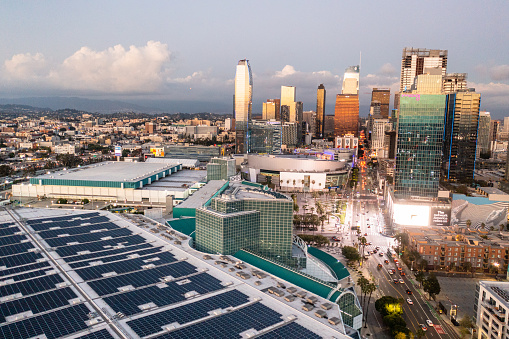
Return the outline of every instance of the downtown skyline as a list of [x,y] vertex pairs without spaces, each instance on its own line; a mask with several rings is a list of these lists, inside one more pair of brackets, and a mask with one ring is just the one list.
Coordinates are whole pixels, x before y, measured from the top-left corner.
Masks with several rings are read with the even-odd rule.
[[[0,24],[4,33],[0,39],[3,48],[0,52],[0,98],[67,96],[125,101],[171,110],[171,101],[191,101],[188,111],[202,111],[207,106],[211,112],[231,113],[235,74],[231,66],[243,58],[250,59],[253,75],[253,114],[261,113],[263,101],[279,96],[281,86],[296,86],[298,99],[304,103],[304,110],[316,110],[316,87],[323,82],[328,94],[326,113],[332,115],[336,93],[340,95],[345,67],[359,63],[359,55],[362,51],[360,75],[360,117],[368,114],[372,87],[391,88],[391,108],[395,92],[399,87],[401,50],[406,47],[449,50],[448,73],[468,73],[468,86],[483,94],[482,109],[492,112],[492,118],[501,118],[509,114],[509,74],[506,18],[509,10],[506,2],[487,3],[478,11],[474,2],[430,3],[408,6],[403,3],[373,6],[367,3],[343,4],[328,2],[318,4],[258,3],[256,8],[249,4],[225,3],[223,7],[201,2],[194,5],[157,3],[148,8],[137,2],[126,3],[114,2],[106,4],[91,2],[84,6],[57,1],[47,4],[10,3],[2,5],[7,18]],[[441,10],[433,12],[433,19],[409,15],[435,5]],[[358,13],[344,16],[340,23],[334,13]],[[288,17],[296,17],[305,25],[295,25]],[[437,22],[449,22],[447,32]],[[261,19],[272,24],[267,26],[255,24]],[[114,18],[105,13],[116,13]],[[321,12],[320,20],[314,17]]]

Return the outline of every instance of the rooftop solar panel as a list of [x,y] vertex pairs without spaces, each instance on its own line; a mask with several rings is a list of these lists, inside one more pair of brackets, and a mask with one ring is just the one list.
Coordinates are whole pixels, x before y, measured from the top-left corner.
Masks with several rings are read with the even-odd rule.
[[88,327],[85,322],[88,318],[89,309],[84,304],[80,304],[75,306],[65,308],[49,313],[44,314],[34,317],[0,326],[0,337],[4,339],[12,339],[29,338],[44,334],[49,339],[59,338],[85,329]]
[[51,275],[43,276],[32,279],[19,282],[2,286],[0,286],[0,297],[8,296],[13,295],[20,293],[24,296],[27,296],[36,293],[56,288],[56,285],[65,281],[57,274],[53,274]]
[[2,277],[0,278],[0,282],[4,280],[11,279],[15,281],[20,281],[24,280],[29,279],[43,275],[46,275],[47,271],[51,268],[48,264],[48,267],[42,268],[25,273],[21,272],[19,274],[15,275],[11,275],[10,277],[6,278]]
[[12,235],[13,234],[20,231],[18,227],[9,227],[7,228],[0,228],[0,237]]
[[78,339],[112,339],[116,338],[112,336],[106,329],[101,329],[103,330],[93,332],[77,338]]
[[47,262],[40,262],[38,263],[21,266],[16,267],[10,269],[0,270],[0,277],[6,277],[34,270],[37,270],[45,268],[49,268],[51,267],[49,263]]
[[33,244],[29,242],[24,242],[26,243],[19,243],[6,246],[0,247],[0,257],[4,257],[10,255],[14,255],[20,253],[26,252],[29,249],[34,248]]
[[70,245],[61,247],[56,249],[56,251],[61,257],[65,257],[78,254],[78,252],[87,251],[93,252],[98,251],[102,251],[108,249],[110,249],[114,246],[121,244],[125,246],[138,244],[146,242],[146,239],[138,235],[128,235],[130,236],[121,237],[108,240],[97,241],[93,243]]
[[289,338],[294,338],[319,339],[323,337],[294,322],[275,329],[256,338],[271,339],[275,339],[280,338],[284,339]]
[[[131,252],[135,252],[143,249],[154,248],[151,244],[147,243],[140,244],[132,245],[112,250],[106,249],[102,251],[97,251],[92,253],[70,256],[65,259],[67,263],[71,263],[85,260],[90,261],[89,259],[94,259],[106,258],[110,256],[113,256],[117,254],[124,253],[127,255]],[[161,247],[156,247],[159,248]]]
[[55,216],[44,218],[29,219],[25,222],[29,225],[33,225],[44,224],[50,222],[65,221],[75,219],[84,219],[102,216],[97,212],[92,212],[90,213],[85,213],[73,214],[61,216]]
[[31,252],[26,252],[20,254],[9,256],[3,257],[0,262],[1,265],[6,267],[9,268],[20,266],[32,263],[34,263],[39,259],[45,258],[41,255],[42,254]]
[[116,255],[111,255],[106,257],[96,258],[91,259],[74,263],[70,263],[71,268],[78,268],[88,266],[92,262],[100,260],[104,263],[121,260],[129,259],[128,256],[137,255],[141,256],[145,256],[149,254],[157,253],[161,251],[163,247],[153,247],[148,243],[149,248],[138,250],[140,251],[130,251],[122,254]]
[[27,240],[27,237],[23,235],[14,235],[10,236],[2,237],[0,239],[0,246],[5,246],[19,243],[23,240]]
[[76,227],[70,227],[53,230],[42,231],[38,233],[41,237],[45,239],[54,238],[64,234],[74,235],[83,234],[88,234],[92,231],[107,229],[108,230],[119,229],[120,227],[115,224],[111,222],[104,222],[96,224]]
[[82,243],[88,243],[98,241],[103,238],[110,237],[115,238],[128,236],[133,234],[129,229],[120,228],[122,229],[111,230],[102,232],[95,233],[91,233],[80,235],[74,235],[55,238],[49,239],[45,239],[49,246],[52,247],[66,246],[67,244],[75,242]]

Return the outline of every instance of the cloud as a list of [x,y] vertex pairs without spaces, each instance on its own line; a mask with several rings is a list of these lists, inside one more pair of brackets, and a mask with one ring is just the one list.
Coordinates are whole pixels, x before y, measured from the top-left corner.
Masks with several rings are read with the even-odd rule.
[[489,72],[492,80],[499,81],[509,80],[509,65],[498,65],[498,66],[491,67]]
[[391,76],[395,75],[397,73],[396,69],[392,64],[388,63],[386,63],[379,69],[378,73],[382,75]]
[[29,54],[18,54],[4,62],[4,79],[12,81],[14,86],[23,86],[28,84],[37,88],[43,85],[47,88],[85,92],[118,93],[150,93],[159,90],[168,72],[166,67],[170,60],[171,53],[167,45],[156,41],[149,41],[144,47],[130,46],[127,50],[120,44],[102,51],[96,51],[88,47],[83,47],[67,58],[61,64],[51,65],[46,62],[44,56],[40,53],[33,55]]
[[281,78],[282,78],[293,75],[297,73],[294,67],[290,65],[286,65],[281,71],[276,71],[274,77]]

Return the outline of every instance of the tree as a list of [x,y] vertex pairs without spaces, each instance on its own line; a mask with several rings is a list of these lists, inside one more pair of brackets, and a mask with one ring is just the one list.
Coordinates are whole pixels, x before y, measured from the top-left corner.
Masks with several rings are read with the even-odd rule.
[[359,240],[359,245],[360,249],[362,246],[362,248],[363,249],[358,251],[361,253],[361,263],[363,260],[364,256],[365,246],[367,245],[367,241],[365,237],[360,237]]
[[372,295],[373,292],[376,291],[377,287],[376,284],[372,283],[370,283],[366,286],[365,291],[365,295],[368,294],[369,294],[368,300],[366,304],[365,305],[364,318],[365,316],[365,329],[367,326],[367,318],[370,302]]
[[[402,332],[398,332],[394,337],[396,339],[405,339],[407,338],[406,334]],[[422,329],[421,330],[422,332]]]
[[398,233],[395,235],[395,239],[399,242],[399,244],[403,246],[403,251],[409,244],[409,238],[407,233]]
[[470,219],[468,219],[467,221],[466,219],[466,224],[468,228],[470,228],[472,223]]
[[122,152],[122,157],[124,157],[124,158],[129,156],[129,152],[130,153],[128,149],[123,149]]
[[60,154],[56,156],[56,160],[60,162],[61,162],[64,167],[74,167],[83,163],[83,160],[79,157],[76,156],[72,154]]
[[385,316],[391,314],[402,314],[402,308],[400,302],[397,298],[390,296],[383,296],[375,301],[375,309],[379,312],[380,312],[382,316]]
[[44,167],[44,169],[52,169],[56,167],[56,163],[52,161],[48,161],[48,163],[47,161]]
[[418,328],[416,332],[416,334],[415,334],[418,339],[425,337],[426,333],[422,328]]
[[317,191],[313,191],[312,194],[312,198],[313,196],[315,202],[316,204],[316,200],[318,197],[318,192]]
[[85,198],[82,200],[82,204],[86,205],[87,204],[90,202],[89,199]]
[[0,175],[1,177],[8,176],[12,174],[12,168],[8,165],[0,165]]
[[364,276],[360,276],[357,282],[357,283],[361,289],[361,299],[363,307],[364,305],[364,301],[363,294],[365,298],[366,292],[366,288],[369,283],[369,279],[368,281]]
[[345,258],[350,262],[360,261],[360,256],[358,251],[355,247],[345,246],[342,249],[342,253]]
[[385,323],[389,328],[400,327],[406,328],[406,323],[404,319],[398,314],[390,314],[383,317],[384,324]]
[[440,293],[441,289],[440,285],[438,281],[438,280],[434,274],[431,274],[425,281],[424,279],[423,285],[424,291],[428,293],[430,297],[431,298],[435,299],[436,295]]
[[424,272],[422,271],[418,271],[415,275],[416,281],[418,281],[420,285],[421,286],[425,279]]

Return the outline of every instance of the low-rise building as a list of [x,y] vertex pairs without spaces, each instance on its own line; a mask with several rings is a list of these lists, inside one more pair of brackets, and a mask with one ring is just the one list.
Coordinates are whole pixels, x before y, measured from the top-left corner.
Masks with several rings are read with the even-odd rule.
[[507,325],[509,321],[509,282],[489,281],[481,281],[476,285],[474,309],[476,315],[477,338],[509,338],[509,331]]

